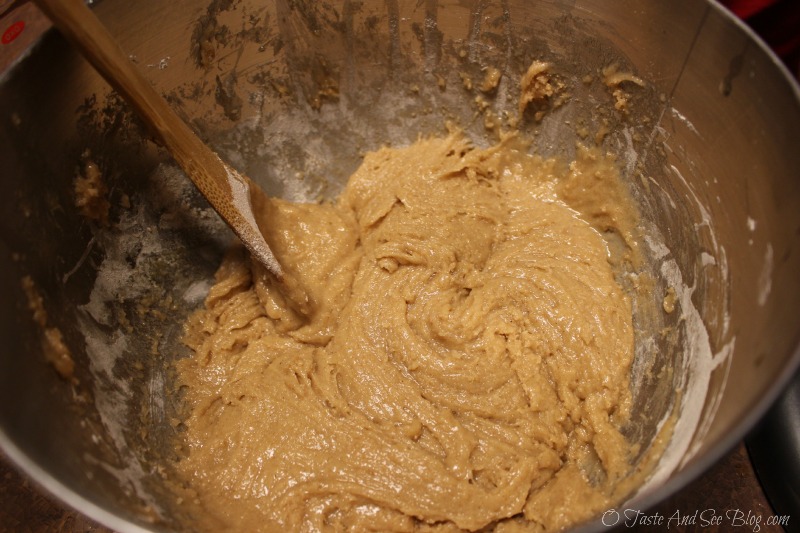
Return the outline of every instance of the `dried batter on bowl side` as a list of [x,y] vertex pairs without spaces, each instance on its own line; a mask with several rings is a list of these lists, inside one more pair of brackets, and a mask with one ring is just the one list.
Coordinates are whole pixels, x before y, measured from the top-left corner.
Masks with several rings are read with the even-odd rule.
[[309,290],[319,309],[308,323],[285,306],[260,267],[241,250],[232,251],[221,266],[203,309],[192,317],[185,337],[194,354],[177,366],[190,413],[185,423],[185,455],[177,466],[206,514],[200,520],[212,531],[394,531],[557,530],[611,506],[614,487],[629,473],[631,446],[619,432],[630,413],[629,372],[634,352],[631,302],[615,278],[605,232],[614,232],[630,245],[637,219],[611,157],[579,146],[577,160],[569,164],[529,155],[511,135],[492,148],[476,149],[459,133],[444,138],[426,139],[404,148],[386,148],[368,154],[335,204],[314,205],[275,201],[261,213],[273,247]]

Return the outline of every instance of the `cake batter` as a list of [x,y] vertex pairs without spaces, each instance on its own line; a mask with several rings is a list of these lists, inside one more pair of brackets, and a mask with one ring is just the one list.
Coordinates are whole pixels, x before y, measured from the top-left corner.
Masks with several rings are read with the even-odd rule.
[[[177,466],[204,511],[202,522],[209,531],[273,532],[278,531],[554,531],[598,513],[611,506],[614,487],[630,472],[631,444],[619,433],[630,412],[629,372],[634,352],[631,302],[616,280],[614,268],[634,247],[637,218],[611,156],[580,146],[572,163],[531,156],[514,135],[487,149],[476,149],[461,133],[420,141],[406,148],[383,148],[367,155],[336,203],[317,205],[273,201],[260,212],[272,249],[307,288],[317,309],[309,319],[293,313],[262,268],[238,248],[227,255],[204,305],[187,326],[186,341],[194,353],[177,366],[189,411],[184,435],[186,452]],[[609,240],[623,242],[622,254],[610,253]]]

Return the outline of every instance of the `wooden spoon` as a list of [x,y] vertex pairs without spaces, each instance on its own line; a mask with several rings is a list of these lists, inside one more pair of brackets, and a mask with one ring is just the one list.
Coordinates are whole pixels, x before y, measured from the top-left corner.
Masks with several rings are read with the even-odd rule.
[[284,270],[267,243],[256,222],[252,207],[251,194],[265,196],[258,201],[268,201],[265,194],[248,178],[226,164],[184,123],[135,67],[109,32],[82,0],[34,0],[35,4],[47,15],[60,32],[74,44],[94,67],[135,109],[214,208],[229,225],[248,249],[278,281],[278,287],[294,309],[307,316],[311,314],[311,303],[307,294],[296,279]]

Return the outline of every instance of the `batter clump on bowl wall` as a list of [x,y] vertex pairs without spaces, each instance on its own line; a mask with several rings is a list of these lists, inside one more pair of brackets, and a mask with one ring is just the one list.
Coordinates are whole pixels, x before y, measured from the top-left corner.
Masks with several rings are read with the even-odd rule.
[[[204,512],[202,523],[212,531],[554,531],[599,513],[615,503],[615,488],[631,471],[632,446],[619,431],[631,413],[629,374],[634,352],[631,300],[615,278],[613,263],[632,251],[637,217],[610,155],[579,146],[573,163],[531,155],[515,135],[507,136],[492,148],[478,149],[458,131],[443,138],[424,139],[404,148],[384,148],[368,154],[338,200],[331,204],[295,204],[278,200],[261,207],[261,220],[277,253],[308,289],[318,309],[309,320],[292,313],[263,270],[242,250],[233,250],[224,261],[202,309],[190,319],[185,340],[194,354],[178,364],[179,379],[190,411],[183,434],[185,453],[177,466]],[[621,257],[613,257],[606,234],[626,243]]]

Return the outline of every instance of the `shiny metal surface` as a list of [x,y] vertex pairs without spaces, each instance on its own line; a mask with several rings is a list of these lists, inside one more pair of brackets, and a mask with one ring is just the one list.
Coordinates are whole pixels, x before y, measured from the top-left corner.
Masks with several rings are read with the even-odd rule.
[[[636,379],[637,406],[629,434],[647,445],[674,405],[687,428],[672,465],[629,505],[644,506],[681,487],[742,438],[778,393],[800,361],[800,151],[800,93],[783,69],[746,29],[713,4],[701,1],[656,2],[583,0],[567,1],[286,2],[199,0],[121,2],[104,0],[95,9],[151,81],[217,152],[273,194],[299,200],[334,196],[366,150],[442,131],[446,120],[458,122],[479,144],[491,140],[463,78],[480,81],[484,67],[495,66],[505,73],[492,107],[516,109],[515,81],[533,59],[549,60],[570,88],[571,100],[539,122],[525,121],[540,153],[569,155],[575,148],[577,124],[595,131],[608,122],[604,146],[616,153],[652,230],[666,248],[651,248],[649,258],[663,274],[674,264],[680,275],[680,311],[653,322],[639,316],[638,368],[647,370]],[[170,363],[185,353],[180,343],[181,321],[198,303],[231,236],[103,82],[56,34],[48,34],[25,61],[5,75],[0,90],[0,163],[2,170],[0,280],[5,298],[0,307],[0,444],[26,471],[62,499],[118,531],[191,529],[172,495],[174,440],[180,429],[180,394],[170,383]],[[52,326],[60,327],[76,361],[76,386],[60,378],[46,362],[19,281],[29,274],[41,290]],[[75,209],[73,179],[88,156],[100,166],[110,190],[112,224],[106,227],[87,220]],[[633,89],[629,115],[614,113],[611,92],[597,80],[611,63],[646,80],[645,88]],[[652,297],[658,302],[677,273],[670,271],[657,281]],[[655,333],[664,326],[678,333],[663,339]]]

